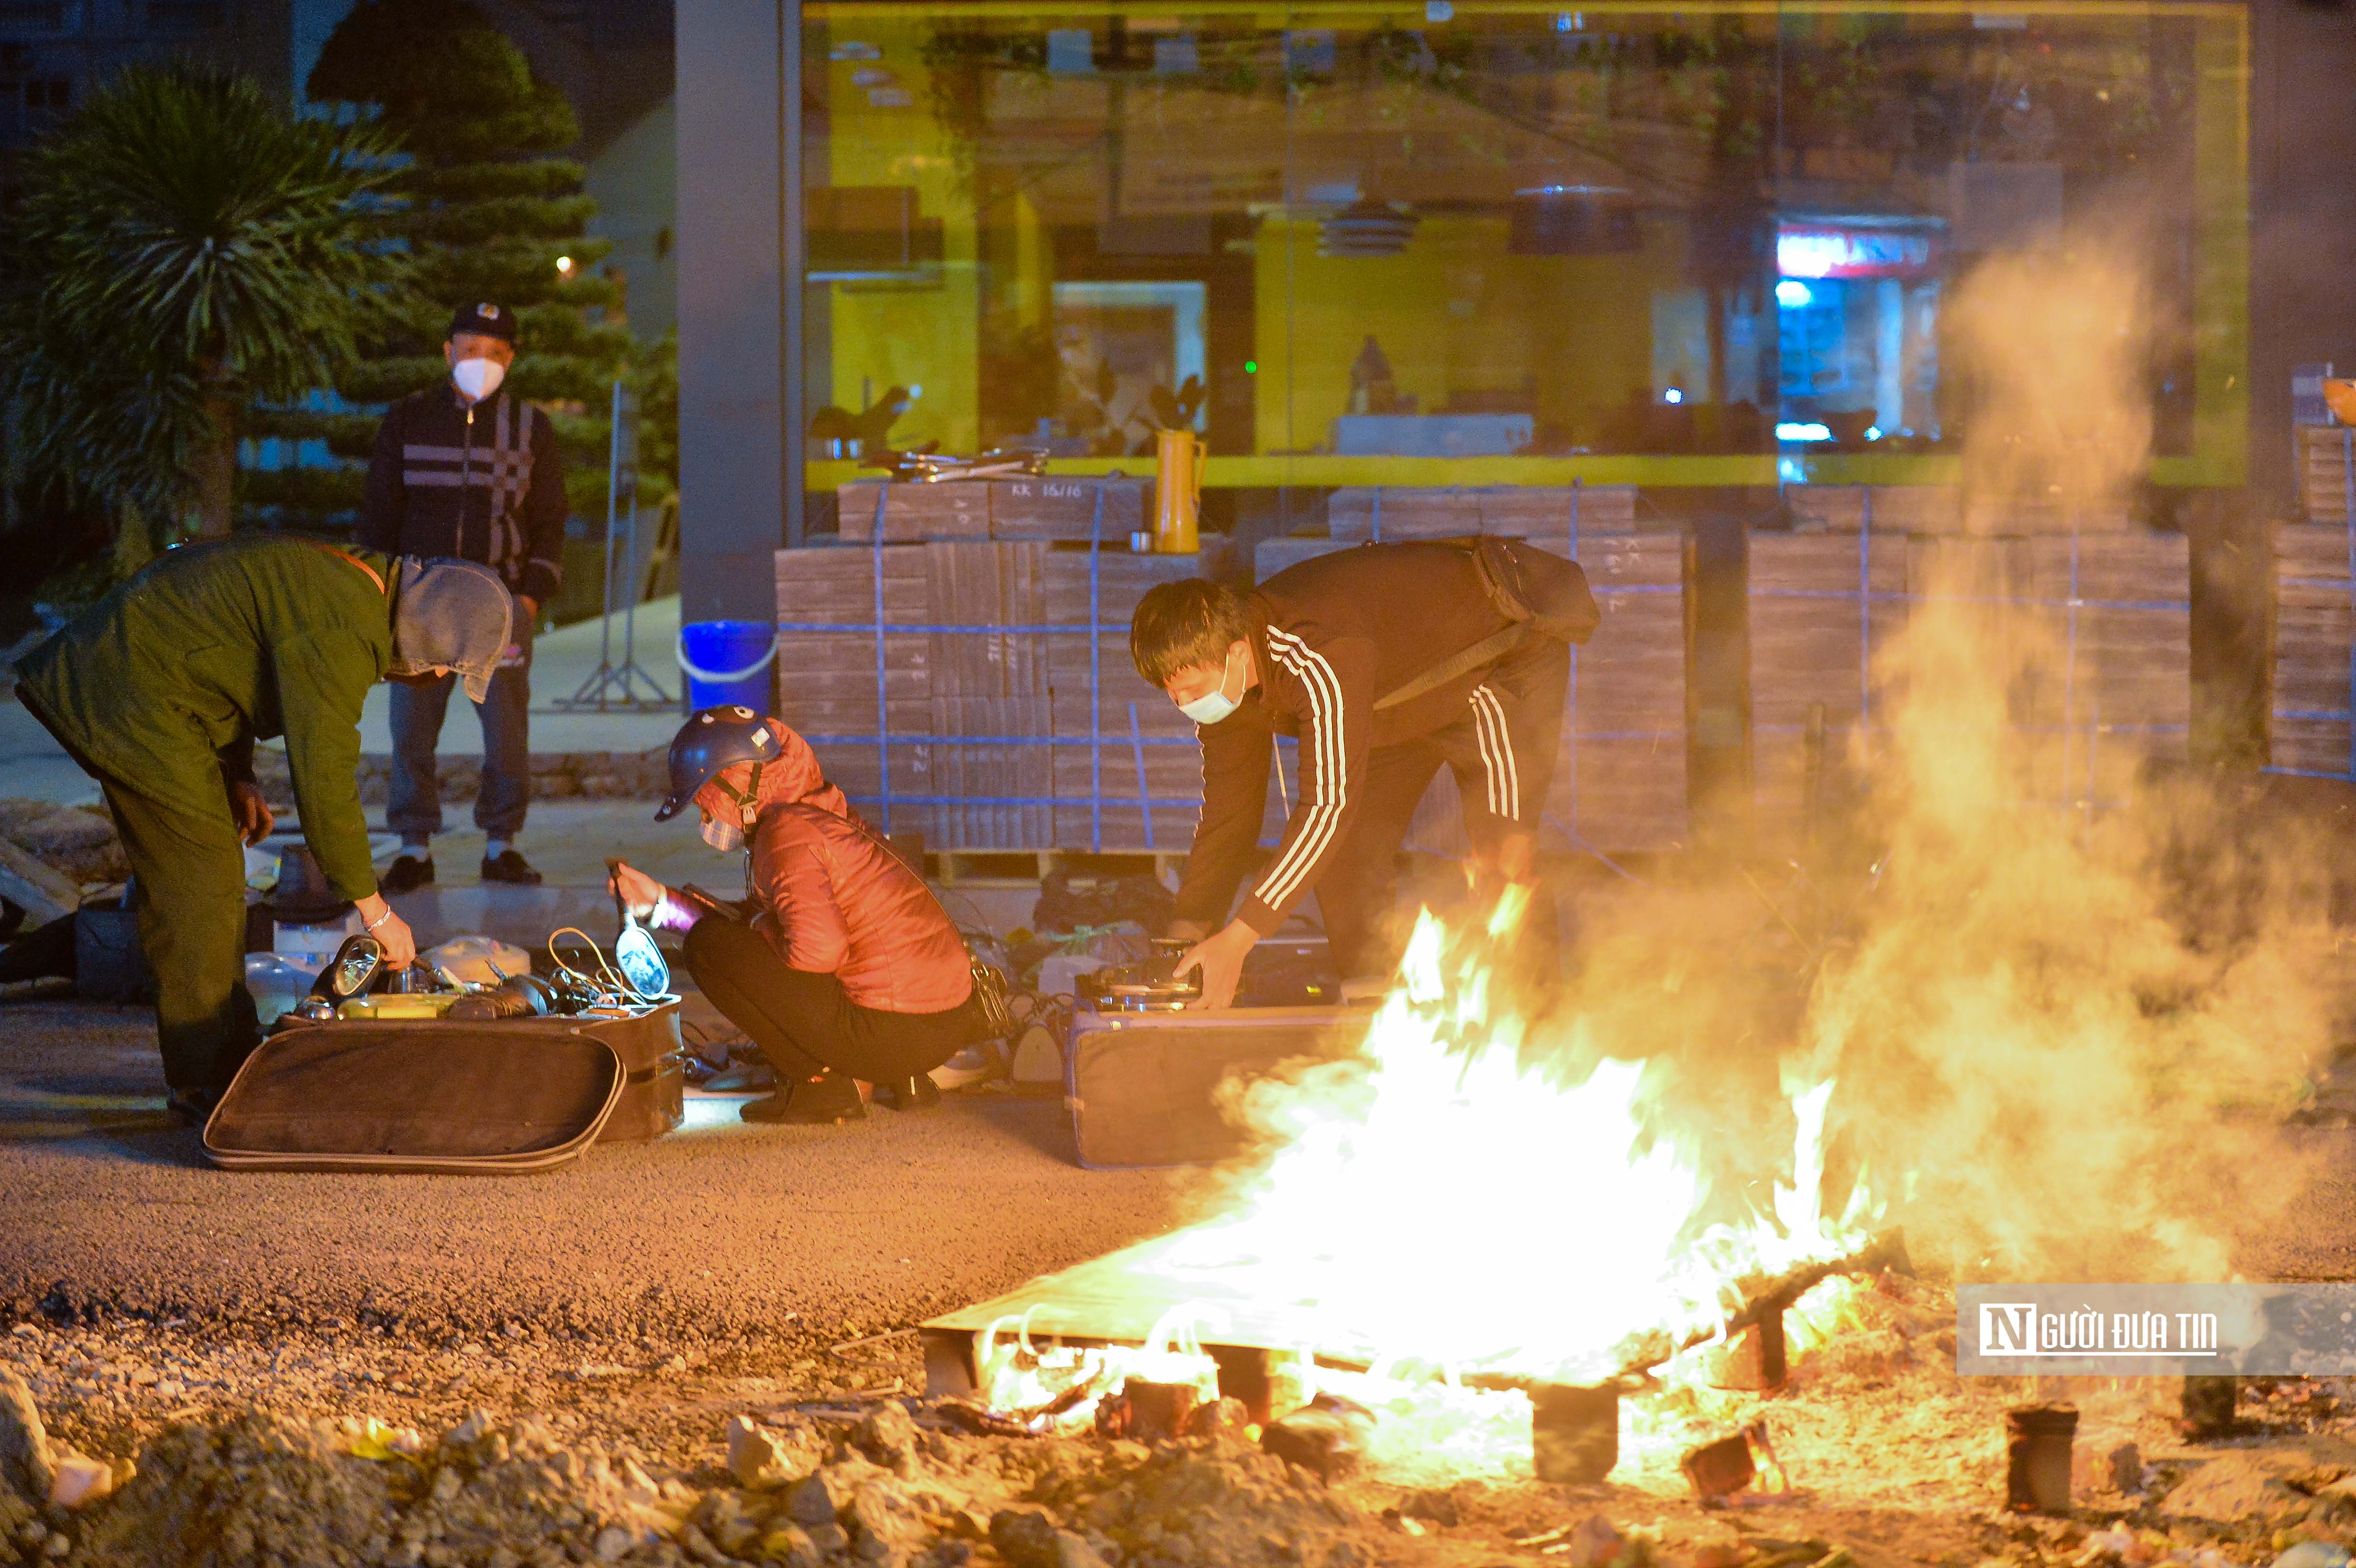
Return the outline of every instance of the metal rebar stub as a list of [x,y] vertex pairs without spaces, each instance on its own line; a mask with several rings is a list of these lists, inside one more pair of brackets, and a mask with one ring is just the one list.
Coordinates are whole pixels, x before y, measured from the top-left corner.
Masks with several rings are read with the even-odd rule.
[[1216,1365],[1219,1395],[1223,1398],[1241,1401],[1250,1422],[1265,1425],[1273,1418],[1273,1380],[1270,1364],[1271,1352],[1258,1348],[1214,1344],[1204,1347]]
[[1198,1391],[1193,1384],[1151,1382],[1132,1378],[1126,1381],[1119,1401],[1126,1413],[1120,1432],[1114,1434],[1150,1443],[1175,1438],[1185,1434],[1199,1402]]
[[1787,1376],[1787,1350],[1783,1311],[1772,1309],[1727,1340],[1703,1352],[1703,1374],[1709,1386],[1720,1390],[1762,1392],[1781,1387]]
[[2179,1430],[2187,1438],[2207,1438],[2223,1435],[2233,1430],[2239,1387],[2238,1377],[2231,1376],[2186,1376],[2181,1392]]
[[1746,1433],[1739,1433],[1697,1445],[1682,1456],[1678,1466],[1698,1497],[1706,1501],[1724,1498],[1748,1488],[1756,1473],[1751,1444]]
[[2071,1404],[2019,1406],[2005,1413],[2008,1445],[2007,1506],[2016,1510],[2065,1515],[2071,1509],[2072,1451],[2079,1412]]
[[1620,1388],[1616,1381],[1593,1386],[1540,1385],[1531,1389],[1534,1466],[1537,1479],[1547,1482],[1586,1484],[1602,1481],[1617,1464],[1618,1453]]

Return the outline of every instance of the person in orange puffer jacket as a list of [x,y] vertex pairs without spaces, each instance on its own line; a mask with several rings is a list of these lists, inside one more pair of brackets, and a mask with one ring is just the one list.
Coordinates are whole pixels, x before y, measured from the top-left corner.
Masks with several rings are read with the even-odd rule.
[[830,1123],[864,1116],[859,1082],[874,1084],[878,1100],[906,1111],[938,1098],[927,1073],[987,1031],[967,947],[929,887],[825,780],[811,747],[784,723],[741,706],[705,709],[691,716],[670,747],[670,793],[655,819],[667,820],[691,805],[701,813],[703,837],[720,850],[748,848],[749,923],[617,862],[608,887],[633,913],[659,928],[685,931],[685,964],[704,995],[761,1048],[778,1073],[779,1092],[742,1108],[748,1122]]

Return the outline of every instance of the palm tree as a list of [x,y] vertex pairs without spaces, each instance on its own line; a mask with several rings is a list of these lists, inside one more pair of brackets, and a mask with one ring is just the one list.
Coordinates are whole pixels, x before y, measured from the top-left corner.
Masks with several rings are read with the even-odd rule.
[[134,511],[203,539],[230,532],[239,412],[250,396],[291,400],[332,381],[398,285],[405,259],[359,232],[363,198],[391,172],[390,142],[375,128],[293,117],[247,79],[176,69],[126,70],[35,153],[9,243],[12,291],[0,321],[0,389],[13,405],[22,461],[64,479],[81,499],[120,516]]

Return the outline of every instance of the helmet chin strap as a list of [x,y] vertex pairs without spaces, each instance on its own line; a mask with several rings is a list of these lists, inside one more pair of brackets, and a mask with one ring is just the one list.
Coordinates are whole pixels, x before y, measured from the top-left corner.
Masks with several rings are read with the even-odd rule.
[[754,839],[757,826],[757,806],[761,780],[765,763],[756,759],[752,763],[748,790],[740,792],[723,778],[716,775],[712,782],[738,805],[739,820],[748,867],[748,889],[750,885],[749,869]]

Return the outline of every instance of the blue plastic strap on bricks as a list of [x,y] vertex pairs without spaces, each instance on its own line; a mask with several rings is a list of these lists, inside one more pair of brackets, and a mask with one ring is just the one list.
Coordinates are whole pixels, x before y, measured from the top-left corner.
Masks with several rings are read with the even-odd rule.
[[[902,805],[986,805],[1016,806],[1071,805],[1070,801],[1034,795],[932,795],[894,792],[891,800]],[[1203,803],[1199,797],[1151,797],[1151,803],[1156,809],[1199,810]],[[882,797],[871,795],[851,794],[846,796],[855,804],[878,804]],[[1022,848],[1002,847],[1010,853],[1023,853]],[[985,846],[970,852],[987,853],[991,851]]]
[[[893,735],[894,743],[901,745],[988,745],[1051,747],[1070,742],[1053,735],[942,734],[906,732]],[[811,745],[866,746],[873,743],[876,738],[868,732],[843,735],[805,734],[802,738]],[[1140,743],[1146,746],[1194,747],[1197,742],[1190,736],[1154,736],[1141,738]]]
[[[1580,816],[1580,784],[1578,766],[1580,734],[1578,720],[1580,646],[1575,642],[1568,645],[1569,663],[1565,722],[1569,736],[1569,796],[1573,835]],[[1582,480],[1573,477],[1569,502],[1568,530],[1569,559],[1576,563],[1580,559]]]
[[1149,788],[1141,724],[1136,702],[1132,700],[1127,704],[1131,744],[1138,784],[1138,799],[1140,804],[1146,849],[1157,848],[1152,808],[1149,796]]
[[885,613],[883,491],[879,486],[877,520],[873,545],[874,625],[874,656],[877,702],[875,740],[879,766],[880,827],[887,836],[892,830],[893,793],[890,775],[886,649],[884,631]]
[[1102,760],[1100,660],[1101,633],[1100,564],[1106,485],[1096,485],[1089,549],[1089,700],[1091,787],[1090,795],[1091,852],[1102,853]]
[[[776,629],[782,633],[819,633],[879,635],[884,631],[904,634],[937,634],[990,635],[1075,635],[1087,629],[1076,624],[969,624],[916,622],[890,624],[887,627],[877,624],[830,622],[825,623],[779,622]],[[1126,628],[1116,624],[1100,626],[1101,631],[1126,632]]]
[[2081,548],[2076,518],[2073,514],[2069,553],[2070,578],[2069,606],[2066,612],[2067,635],[2064,674],[2061,769],[2062,798],[2067,802],[2070,787],[2069,751],[2075,716],[2075,664],[2078,642],[2078,608],[2081,581],[2080,577]]
[[1641,885],[1649,885],[1641,878],[1630,871],[1586,840],[1568,825],[1548,813],[1542,816],[1542,819],[1562,832],[1574,846],[1624,879]]
[[1870,701],[1871,618],[1870,540],[1872,534],[1873,487],[1862,485],[1858,560],[1858,615],[1860,648],[1858,670],[1860,703],[1859,731],[1869,733],[1871,717]]

